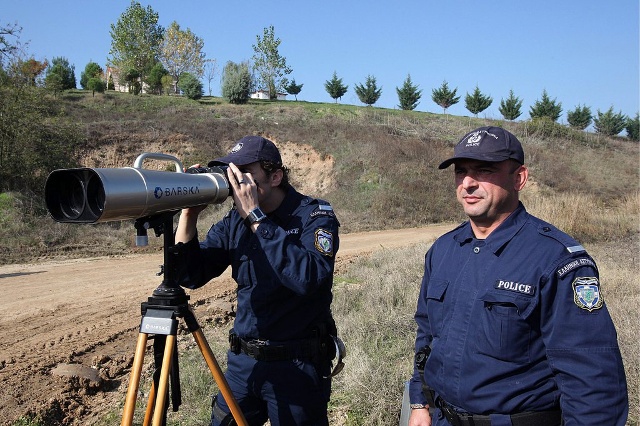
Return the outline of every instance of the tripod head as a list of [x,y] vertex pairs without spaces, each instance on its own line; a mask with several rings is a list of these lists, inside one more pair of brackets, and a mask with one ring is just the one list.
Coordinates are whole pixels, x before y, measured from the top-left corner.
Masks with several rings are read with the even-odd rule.
[[148,229],[153,229],[157,238],[164,234],[164,244],[163,248],[164,258],[164,262],[158,275],[163,275],[163,280],[159,287],[154,290],[152,297],[149,298],[149,303],[157,304],[165,306],[174,306],[186,304],[189,298],[182,287],[178,285],[175,261],[175,239],[173,231],[173,218],[178,211],[174,210],[136,219],[134,225],[136,229],[136,245],[143,246],[148,244],[148,238],[147,233]]

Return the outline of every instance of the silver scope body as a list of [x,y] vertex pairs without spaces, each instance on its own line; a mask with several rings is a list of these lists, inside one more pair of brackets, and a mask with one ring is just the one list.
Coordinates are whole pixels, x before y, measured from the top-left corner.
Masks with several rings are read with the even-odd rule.
[[[171,155],[156,153],[143,153],[136,160],[133,167],[117,168],[82,168],[53,170],[48,177],[45,186],[45,200],[47,208],[54,220],[65,223],[92,223],[141,218],[159,213],[177,210],[198,205],[223,203],[231,193],[229,185],[224,171],[207,173],[184,173],[182,163]],[[176,164],[176,172],[151,170],[142,168],[144,159],[167,160]]]

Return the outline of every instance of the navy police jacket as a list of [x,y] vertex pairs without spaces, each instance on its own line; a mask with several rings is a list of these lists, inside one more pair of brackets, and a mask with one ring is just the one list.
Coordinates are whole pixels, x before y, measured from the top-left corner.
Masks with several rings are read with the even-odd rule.
[[286,197],[278,208],[260,223],[255,234],[243,224],[243,219],[234,208],[219,222],[213,225],[202,242],[198,243],[197,237],[179,247],[177,273],[180,285],[194,289],[202,286],[231,266],[233,279],[237,282],[237,312],[234,324],[234,330],[238,336],[246,340],[255,339],[278,341],[294,340],[310,337],[311,329],[320,323],[333,323],[330,310],[335,256],[339,246],[338,228],[339,223],[331,207],[327,202],[305,196],[289,187]]
[[[566,426],[581,425],[624,425],[628,414],[628,399],[625,375],[615,329],[604,302],[596,263],[575,240],[551,225],[527,213],[522,203],[486,240],[475,239],[469,221],[440,237],[426,253],[424,274],[415,317],[417,324],[416,351],[430,344],[431,352],[425,366],[424,379],[440,398],[463,411],[478,414],[513,414],[526,411],[540,411],[561,408]],[[416,369],[410,384],[411,403],[427,403],[421,388],[421,377]]]

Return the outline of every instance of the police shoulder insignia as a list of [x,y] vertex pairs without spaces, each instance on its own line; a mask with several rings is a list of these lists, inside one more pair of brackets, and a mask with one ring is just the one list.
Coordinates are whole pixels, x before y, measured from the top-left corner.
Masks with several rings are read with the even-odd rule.
[[573,270],[578,268],[587,266],[588,267],[596,268],[596,265],[594,261],[588,258],[578,258],[570,261],[563,266],[559,268],[556,272],[559,278],[563,278],[566,275]]
[[602,295],[600,291],[598,279],[595,277],[577,277],[572,283],[574,294],[574,303],[580,308],[590,312],[602,308],[604,303]]
[[319,204],[310,215],[311,219],[312,218],[319,216],[328,216],[335,217],[335,214],[331,205]]
[[333,256],[333,234],[325,229],[320,228],[315,231],[315,246],[318,251],[324,255],[329,256]]

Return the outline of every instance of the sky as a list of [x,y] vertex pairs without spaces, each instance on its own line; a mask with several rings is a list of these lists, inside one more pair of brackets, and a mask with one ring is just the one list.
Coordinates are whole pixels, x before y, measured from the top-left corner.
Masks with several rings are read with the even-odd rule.
[[[349,89],[339,103],[362,105],[353,88],[373,75],[382,94],[375,107],[398,108],[397,88],[402,86],[408,75],[423,93],[416,111],[443,113],[442,109],[431,100],[432,90],[440,87],[445,80],[461,99],[446,111],[451,115],[470,116],[463,99],[476,88],[493,98],[493,104],[478,116],[500,120],[499,101],[507,98],[511,89],[523,102],[521,120],[528,119],[531,106],[542,97],[543,90],[562,107],[561,123],[566,123],[566,113],[580,106],[589,106],[594,115],[612,108],[632,117],[640,110],[639,0],[496,0],[492,1],[470,0],[326,0],[322,1],[248,0],[225,1],[203,0],[139,0],[143,7],[151,6],[159,15],[159,25],[167,28],[173,21],[203,39],[206,58],[217,60],[218,74],[211,86],[213,96],[220,96],[219,75],[225,63],[250,60],[254,53],[253,46],[266,28],[273,25],[276,37],[281,40],[279,51],[293,71],[288,77],[303,85],[297,100],[313,102],[334,102],[323,87],[335,71]],[[16,24],[22,27],[20,42],[28,42],[27,53],[38,60],[64,57],[74,66],[77,81],[88,62],[93,61],[105,67],[111,52],[111,28],[131,4],[131,0],[0,0],[0,26]],[[208,81],[203,81],[205,94],[209,93]]]

